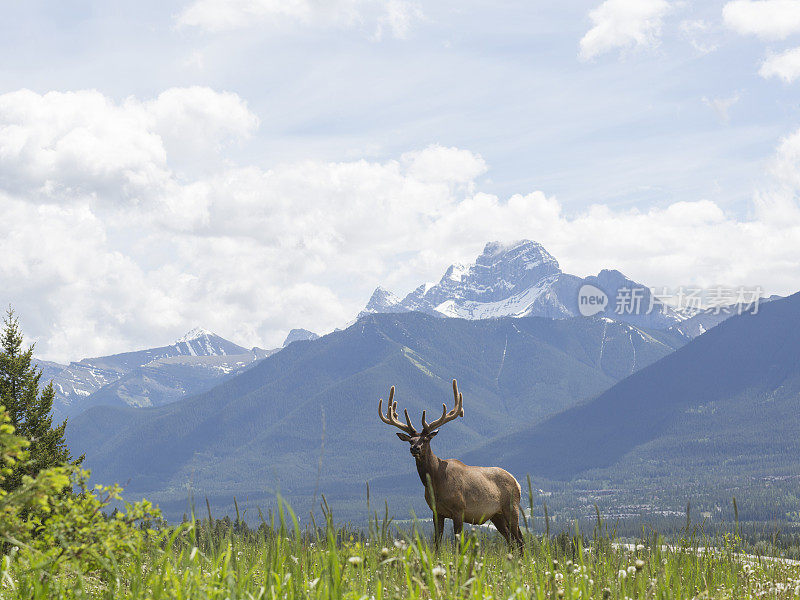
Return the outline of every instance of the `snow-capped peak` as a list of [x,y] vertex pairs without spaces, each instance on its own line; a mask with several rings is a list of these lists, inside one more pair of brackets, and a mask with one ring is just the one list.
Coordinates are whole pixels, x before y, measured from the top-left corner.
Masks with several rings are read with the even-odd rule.
[[505,253],[524,245],[533,245],[540,246],[539,244],[530,240],[520,240],[509,243],[505,243],[498,241],[489,242],[484,246],[483,255],[497,255]]
[[368,302],[363,312],[373,313],[376,312],[384,312],[388,309],[400,303],[400,299],[396,295],[382,287],[378,286],[373,293]]
[[247,349],[237,345],[222,338],[216,334],[204,328],[198,327],[193,329],[172,345],[179,355],[201,356],[222,356],[232,354],[239,354],[247,352]]
[[[400,301],[381,288],[377,289],[366,308],[361,314],[418,311],[440,317],[455,317],[471,319],[481,319],[508,316],[537,316],[553,318],[565,318],[579,316],[579,291],[584,284],[590,284],[602,290],[611,298],[616,298],[620,289],[632,286],[640,287],[644,290],[643,305],[650,306],[650,290],[630,280],[617,271],[605,270],[593,277],[581,278],[562,272],[557,260],[539,243],[531,240],[520,240],[509,243],[494,241],[486,243],[481,253],[471,265],[453,264],[446,271],[441,279],[433,286],[419,286]],[[638,326],[665,329],[680,320],[669,308],[655,300],[651,312],[619,315],[614,311],[615,303],[606,310],[606,316]]]
[[500,264],[512,264],[525,270],[532,270],[544,265],[549,269],[560,270],[557,260],[539,243],[531,240],[520,240],[512,243],[504,243],[496,241],[487,243],[484,248],[483,252],[477,259],[475,264],[488,267]]
[[319,338],[320,336],[313,332],[306,329],[299,328],[295,328],[290,331],[285,340],[283,344],[283,348],[296,341],[314,340]]
[[177,344],[188,342],[201,338],[205,336],[214,336],[215,334],[208,330],[201,327],[195,327],[175,342]]

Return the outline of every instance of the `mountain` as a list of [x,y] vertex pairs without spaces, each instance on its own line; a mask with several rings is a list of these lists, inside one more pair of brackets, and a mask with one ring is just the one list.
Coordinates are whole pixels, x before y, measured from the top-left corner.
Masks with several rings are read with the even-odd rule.
[[195,328],[178,340],[169,348],[177,353],[172,355],[183,356],[187,355],[192,356],[217,356],[236,355],[249,352],[244,348],[226,340],[211,332],[202,328]]
[[75,415],[91,406],[104,404],[140,407],[163,404],[188,394],[204,391],[228,377],[245,369],[272,352],[256,348],[248,350],[204,329],[198,328],[189,332],[172,345],[96,358],[89,358],[65,365],[37,359],[37,364],[43,369],[43,381],[52,381],[56,392],[54,407],[56,418]]
[[386,397],[389,385],[397,385],[397,400],[418,420],[423,409],[434,410],[443,401],[452,402],[451,379],[457,377],[465,399],[466,417],[448,426],[448,434],[436,439],[444,455],[461,452],[486,442],[503,431],[514,431],[599,394],[621,378],[679,348],[687,340],[671,332],[646,330],[600,317],[562,320],[529,317],[485,320],[440,319],[418,313],[367,315],[345,330],[313,340],[295,342],[242,373],[201,394],[152,409],[104,406],[92,408],[71,420],[66,434],[73,454],[87,453],[86,464],[97,481],[123,481],[130,492],[156,499],[172,518],[186,510],[187,485],[219,506],[232,502],[233,495],[252,506],[265,502],[277,488],[287,498],[307,502],[320,490],[337,506],[363,489],[363,482],[390,472],[411,474],[414,469],[407,450],[375,415],[379,396]]
[[366,314],[379,313],[404,312],[404,310],[391,310],[395,307],[398,307],[401,303],[401,299],[389,291],[380,286],[378,286],[370,298],[365,308],[359,316],[360,317]]
[[300,328],[296,328],[291,330],[285,339],[283,343],[283,347],[285,347],[292,343],[296,341],[302,341],[318,339],[319,335],[315,333],[305,329]]
[[644,328],[666,329],[681,322],[684,318],[654,296],[647,287],[631,280],[616,270],[603,270],[596,276],[582,278],[562,272],[556,259],[539,243],[527,239],[506,245],[496,242],[489,242],[474,263],[467,265],[457,264],[449,267],[439,282],[433,285],[423,284],[401,299],[381,287],[377,288],[361,314],[418,311],[435,316],[471,319],[535,316],[554,318],[569,318],[588,314],[580,307],[579,298],[583,290],[599,289],[606,302],[599,314]]
[[800,293],[762,305],[757,313],[732,316],[682,348],[625,379],[588,402],[569,409],[542,422],[494,440],[467,457],[475,459],[480,456],[508,466],[513,472],[560,480],[616,481],[628,485],[633,481],[656,481],[661,486],[678,481],[740,485],[748,478],[800,478],[800,354]]
[[680,334],[690,338],[699,336],[720,323],[733,316],[748,312],[757,312],[760,306],[768,302],[782,298],[776,294],[771,296],[758,298],[757,303],[749,302],[736,303],[725,306],[715,307],[699,310],[687,310],[682,313],[684,320],[672,326],[671,329]]

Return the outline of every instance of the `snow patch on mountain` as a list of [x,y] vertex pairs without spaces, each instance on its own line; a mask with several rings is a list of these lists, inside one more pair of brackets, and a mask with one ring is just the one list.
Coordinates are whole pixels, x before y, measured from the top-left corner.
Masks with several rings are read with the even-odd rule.
[[196,327],[191,330],[184,335],[175,342],[176,345],[181,343],[188,342],[204,337],[215,336],[214,333],[201,327]]
[[[650,293],[649,288],[630,280],[617,270],[603,270],[596,276],[582,278],[562,272],[557,260],[539,243],[529,240],[521,240],[510,243],[488,242],[473,264],[454,264],[448,267],[440,281],[433,285],[423,284],[400,300],[392,293],[381,287],[377,288],[361,314],[417,311],[444,318],[485,319],[490,318],[536,316],[552,318],[569,318],[579,316],[578,295],[581,285],[589,283],[605,291],[610,299],[603,315],[616,321],[628,322],[638,327],[666,329],[681,321],[681,317]],[[616,299],[621,291],[630,288],[640,288],[641,306],[634,312],[617,311]]]
[[391,292],[380,286],[378,286],[373,293],[365,308],[362,312],[367,313],[378,313],[391,312],[390,309],[396,306],[401,302],[400,298],[395,295]]
[[283,343],[283,348],[294,342],[299,341],[314,340],[319,338],[319,335],[313,332],[306,329],[298,328],[293,328],[289,333]]
[[59,416],[73,415],[94,404],[124,403],[133,406],[150,406],[174,400],[189,392],[213,383],[218,378],[240,372],[275,351],[256,348],[249,350],[225,339],[202,327],[197,327],[187,333],[171,345],[101,357],[84,359],[65,365],[38,360],[45,380],[53,382],[56,393],[54,407]]
[[504,316],[519,317],[530,314],[535,304],[549,289],[550,284],[554,281],[555,275],[543,279],[540,283],[508,298],[492,302],[480,302],[469,300],[458,301],[454,300],[448,300],[436,306],[435,310],[445,316],[468,319],[484,319],[495,318]]

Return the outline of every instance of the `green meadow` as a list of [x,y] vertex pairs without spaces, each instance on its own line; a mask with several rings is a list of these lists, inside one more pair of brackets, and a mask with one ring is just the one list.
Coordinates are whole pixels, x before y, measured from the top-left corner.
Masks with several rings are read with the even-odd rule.
[[[737,535],[735,526],[730,533],[707,537],[696,526],[668,539],[650,532],[646,538],[620,543],[600,520],[592,532],[562,532],[555,536],[525,528],[525,550],[512,552],[495,530],[481,527],[466,529],[461,537],[445,537],[438,551],[420,523],[396,526],[391,519],[374,517],[368,528],[336,526],[329,512],[319,522],[303,529],[287,505],[276,512],[262,517],[256,529],[239,520],[192,519],[174,527],[153,521],[157,511],[138,511],[130,505],[128,514],[140,516],[135,522],[117,513],[104,520],[124,522],[130,537],[126,541],[106,539],[102,527],[71,548],[65,539],[52,538],[50,548],[35,545],[7,548],[0,573],[0,598],[41,599],[259,599],[302,598],[370,600],[456,598],[475,599],[552,598],[653,599],[724,598],[800,598],[800,562],[758,553]],[[54,552],[62,544],[65,551]]]

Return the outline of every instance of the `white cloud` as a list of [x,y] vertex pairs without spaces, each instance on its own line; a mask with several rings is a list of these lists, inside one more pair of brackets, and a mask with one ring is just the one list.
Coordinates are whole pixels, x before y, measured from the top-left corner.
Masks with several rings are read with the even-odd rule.
[[6,188],[26,190],[37,184],[36,192],[45,196],[54,196],[66,193],[111,194],[134,198],[162,184],[167,179],[166,153],[160,136],[146,125],[146,116],[142,110],[130,110],[128,106],[116,104],[98,92],[86,91],[64,93],[52,92],[42,95],[26,90],[0,95],[0,177]]
[[[150,102],[130,99],[119,105],[95,92],[53,98],[26,94],[28,113],[14,97],[0,96],[5,127],[16,114],[11,134],[0,134],[0,174],[24,168],[23,155],[37,163],[17,179],[0,178],[0,268],[0,305],[15,304],[28,334],[36,337],[44,357],[67,359],[165,343],[199,324],[245,345],[277,346],[290,328],[299,326],[322,332],[344,324],[358,312],[378,282],[403,293],[422,281],[438,278],[449,263],[473,259],[487,240],[538,239],[557,256],[566,270],[584,275],[612,266],[649,285],[670,286],[697,284],[761,285],[769,292],[790,293],[800,270],[800,216],[796,199],[800,184],[800,131],[779,146],[772,172],[774,186],[758,196],[750,219],[740,220],[709,200],[682,202],[646,211],[625,210],[599,205],[566,215],[557,199],[539,190],[505,199],[480,191],[480,178],[488,167],[482,158],[469,150],[435,145],[405,153],[396,159],[336,162],[304,161],[262,167],[220,165],[215,171],[177,178],[169,148],[180,148],[195,135],[189,124],[218,138],[246,135],[256,124],[247,110],[228,122],[217,105],[233,99],[167,93]],[[148,173],[157,170],[151,189],[140,182],[139,196],[152,198],[149,202],[107,201],[128,171]],[[102,126],[85,125],[91,135],[68,135],[88,114],[79,100],[96,109]],[[189,121],[171,133],[174,142],[163,144],[159,116]],[[60,192],[40,193],[49,181],[74,183],[66,202]],[[78,156],[71,168],[57,168],[44,156]],[[59,125],[50,142],[33,125],[39,122]],[[97,178],[85,149],[114,177]],[[184,108],[196,100],[204,109],[197,112]],[[116,145],[121,149],[110,159],[102,154]],[[27,144],[15,142],[18,128]]]
[[148,124],[154,131],[158,132],[165,144],[169,155],[182,154],[188,151],[194,153],[200,148],[218,150],[227,143],[249,137],[259,126],[259,118],[249,110],[245,102],[236,94],[228,92],[218,92],[206,87],[194,86],[185,88],[171,88],[159,94],[158,98],[143,103],[142,108],[151,120]]
[[652,46],[658,43],[661,31],[663,17],[670,10],[670,4],[664,0],[607,0],[589,13],[593,26],[580,41],[580,58],[586,61],[611,50],[636,46]]
[[739,101],[739,94],[735,94],[726,98],[711,98],[703,97],[702,101],[716,113],[721,122],[727,124],[730,120],[730,108]]
[[402,39],[406,38],[414,21],[421,19],[423,15],[420,7],[417,3],[404,0],[387,0],[385,13],[378,17],[376,31],[375,29],[374,39],[379,40],[383,37],[384,31],[388,29],[394,37]]
[[755,35],[764,39],[784,39],[789,36],[800,32],[800,3],[796,0],[734,0],[726,4],[723,8],[723,19],[726,25],[737,33]]
[[683,20],[680,25],[680,30],[684,38],[701,54],[707,54],[715,51],[718,47],[718,43],[713,39],[717,29],[707,21],[699,19],[693,20]]
[[762,63],[759,73],[763,78],[777,77],[788,83],[792,82],[800,76],[800,47],[791,49],[781,53],[768,56],[766,60]]
[[380,39],[388,29],[394,37],[403,38],[408,34],[411,24],[422,16],[420,6],[412,0],[328,0],[321,2],[314,0],[196,0],[177,15],[178,27],[194,27],[213,32],[235,30],[265,23],[293,22],[325,26],[346,27],[369,24],[374,30],[373,38]]
[[40,95],[27,89],[0,95],[0,178],[8,191],[24,191],[29,199],[39,199],[93,196],[107,202],[121,200],[135,204],[163,194],[170,186],[172,178],[170,164],[194,158],[205,151],[217,152],[226,142],[248,136],[257,126],[258,120],[237,95],[199,87],[167,89],[154,100],[142,102],[132,97],[117,103],[97,91],[51,92]]
[[432,145],[423,150],[404,153],[400,160],[406,167],[408,174],[421,181],[447,181],[458,184],[469,183],[487,171],[487,165],[481,157],[467,150],[462,150],[452,147],[448,148],[437,145]]
[[782,139],[778,147],[775,158],[771,167],[771,171],[777,182],[786,188],[794,192],[800,192],[800,129]]

